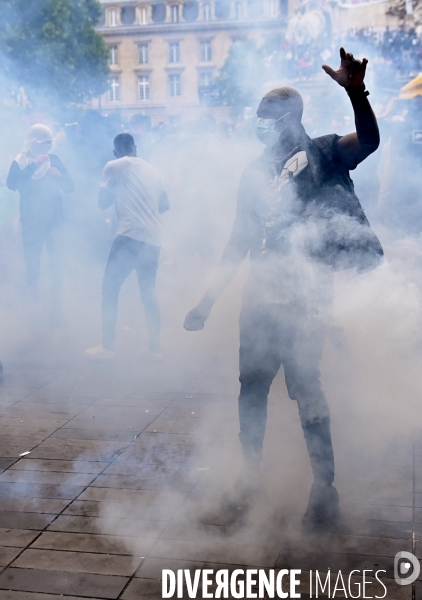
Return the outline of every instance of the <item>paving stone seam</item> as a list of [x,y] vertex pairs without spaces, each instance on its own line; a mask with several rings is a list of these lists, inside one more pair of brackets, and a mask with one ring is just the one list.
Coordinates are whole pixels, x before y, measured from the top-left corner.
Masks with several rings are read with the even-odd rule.
[[[26,550],[50,552],[64,552],[76,554],[93,554],[97,555],[100,554],[106,556],[122,556],[126,557],[128,556],[133,557],[133,553],[116,553],[111,551],[100,553],[93,550],[72,550],[61,548],[30,547],[29,546],[24,549]],[[83,534],[80,532],[73,533],[72,531],[72,535],[95,535],[93,534]],[[107,537],[107,534],[94,534],[100,536]],[[39,537],[33,540],[32,545]],[[50,533],[45,531],[44,531],[41,533]],[[11,549],[11,546],[6,547]],[[27,568],[34,568],[32,567],[24,567]],[[19,567],[12,567],[15,568],[21,568]],[[119,537],[118,535],[113,537]],[[138,569],[140,565],[136,568]]]
[[[14,560],[17,560],[22,553],[33,545],[51,524],[55,522],[59,517],[72,503],[76,501],[85,490],[89,488],[92,483],[111,465],[115,462],[122,453],[133,444],[136,439],[161,416],[166,409],[179,397],[181,396],[185,390],[195,379],[194,377],[190,383],[177,394],[175,396],[149,424],[136,434],[133,440],[123,449],[119,452],[115,454],[114,458],[105,466],[103,470],[97,473],[89,485],[85,486],[83,491],[66,505],[60,513],[56,515],[54,519],[47,525],[27,547],[22,550],[22,551]],[[55,432],[84,411],[95,403],[96,399],[95,399],[92,404],[83,407],[81,411],[68,420],[49,435],[46,439],[52,436]],[[133,575],[129,579],[127,583],[120,593],[119,598],[121,598],[127,588],[133,580],[142,562],[141,562],[134,571]],[[163,538],[161,533],[150,549],[146,554],[146,556],[151,556],[155,546]],[[187,494],[185,500],[193,493],[195,488],[199,484],[199,480],[194,483],[191,489]],[[13,560],[8,566],[8,567],[13,566]],[[205,563],[212,561],[201,561]],[[173,517],[169,522],[173,522]]]
[[[77,500],[99,476],[103,474],[106,469],[115,462],[120,455],[135,442],[138,438],[156,419],[160,417],[163,413],[183,391],[177,393],[169,403],[164,406],[162,410],[151,422],[138,432],[134,432],[134,438],[130,441],[128,445],[119,452],[115,454],[114,458],[105,466],[103,470],[96,474],[96,475],[89,485],[85,486],[83,490],[65,506],[61,512],[57,514],[53,520],[45,526],[33,540],[5,567],[0,570],[0,574],[4,572],[7,568],[12,567],[14,562],[22,555],[24,551],[30,548],[33,549],[37,549],[31,547],[41,536],[47,529],[51,525],[62,515],[64,511],[68,509],[71,504]],[[65,425],[94,404],[102,396],[100,395],[95,398],[91,404],[83,406],[82,410],[56,429],[39,444],[32,449],[34,449],[46,440],[50,438],[53,434]],[[137,565],[137,566],[129,580],[128,583],[133,579],[142,562]],[[119,599],[127,586],[126,585],[119,596]],[[105,461],[94,461],[97,462],[107,462]],[[85,596],[76,596],[80,598]],[[145,556],[149,556],[148,552]]]
[[[188,392],[186,390],[192,382],[194,382],[197,377],[197,375],[189,381],[189,382],[173,400],[169,404],[154,420],[151,424],[157,420],[165,410],[170,407],[173,402],[184,393],[186,394]],[[143,560],[122,590],[119,596],[118,595],[118,600],[122,600],[121,599],[123,595],[130,585],[135,578],[136,573],[142,565]],[[155,547],[162,538],[163,532],[161,532],[154,543],[152,545],[150,549],[146,554],[147,557],[151,557]],[[191,490],[187,494],[185,501],[187,500],[190,495],[194,492],[195,488],[199,483],[200,479],[198,479],[193,485]],[[169,524],[174,521],[174,516],[169,520]],[[211,360],[211,364],[215,358],[215,357]],[[205,560],[200,562],[206,562]],[[174,433],[170,435],[175,435]]]
[[[25,547],[22,550],[9,564],[4,567],[0,568],[0,575],[8,568],[13,566],[13,564],[23,553],[26,550],[45,532],[48,526],[52,523],[61,515],[64,510],[66,510],[73,500],[71,500],[53,520],[45,526],[43,530],[40,530],[39,534]],[[50,437],[64,425],[71,421],[74,417],[80,414],[85,410],[94,404],[100,396],[96,396],[91,404],[87,405],[81,405],[81,411],[77,413],[71,418],[65,421],[66,422],[58,427],[52,432],[43,440],[34,446],[31,450],[31,452],[34,450]],[[35,388],[37,392],[47,386],[51,382],[49,382],[38,388]],[[28,395],[12,404],[11,406],[13,406],[22,400],[29,396],[34,392],[30,392]],[[16,461],[12,464],[15,465],[22,457],[18,457]],[[54,381],[60,377],[60,375],[56,375],[58,376],[54,378],[50,381]],[[3,472],[5,472],[10,469],[11,465]],[[50,514],[48,513],[40,513],[43,514]]]
[[[15,406],[17,404],[34,393],[34,390],[31,390],[28,394],[19,399],[15,400],[10,406],[11,407]],[[15,461],[8,467],[2,471],[0,472],[4,472],[10,469],[10,467],[17,463],[20,459],[20,457],[17,457]],[[38,391],[47,386],[49,382],[42,385],[39,388],[35,387],[35,391]],[[53,381],[59,377],[59,375],[55,376],[51,381]],[[0,413],[3,413],[2,409],[0,409]],[[6,416],[2,414],[1,414],[0,416]],[[0,573],[2,572],[0,569]],[[3,388],[6,389],[8,388]]]

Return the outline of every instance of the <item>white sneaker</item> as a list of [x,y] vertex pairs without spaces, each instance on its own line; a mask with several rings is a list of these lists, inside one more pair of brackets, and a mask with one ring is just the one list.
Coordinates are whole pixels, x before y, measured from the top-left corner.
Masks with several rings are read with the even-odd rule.
[[104,349],[101,345],[89,349],[85,351],[86,355],[90,357],[91,358],[103,360],[108,360],[112,359],[116,355],[114,351]]

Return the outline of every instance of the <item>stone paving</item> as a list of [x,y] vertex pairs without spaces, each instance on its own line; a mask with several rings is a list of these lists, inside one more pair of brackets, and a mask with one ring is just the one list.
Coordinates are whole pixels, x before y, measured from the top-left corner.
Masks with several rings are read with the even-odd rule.
[[[388,598],[422,598],[421,586],[396,586],[393,579],[393,556],[400,550],[412,551],[422,558],[422,552],[417,537],[422,527],[422,444],[403,442],[387,445],[381,455],[366,456],[355,444],[351,452],[342,429],[344,415],[333,413],[333,432],[337,458],[337,485],[342,501],[342,520],[335,532],[311,536],[303,533],[300,524],[312,480],[295,405],[287,399],[280,376],[271,395],[264,475],[266,491],[246,522],[230,522],[219,512],[219,494],[234,478],[241,459],[237,439],[237,376],[234,355],[210,359],[207,368],[184,374],[165,360],[162,364],[139,363],[135,368],[116,362],[109,365],[82,362],[71,366],[9,365],[0,392],[0,600],[49,600],[82,598],[136,600],[161,598],[161,572],[163,568],[295,568],[307,573],[313,570],[349,573],[352,569],[386,569]],[[356,419],[356,432],[363,425]]]

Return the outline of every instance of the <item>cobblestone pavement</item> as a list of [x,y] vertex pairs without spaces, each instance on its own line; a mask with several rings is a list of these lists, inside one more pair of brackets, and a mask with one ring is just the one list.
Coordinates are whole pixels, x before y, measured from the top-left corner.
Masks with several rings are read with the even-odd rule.
[[[345,416],[333,413],[333,430],[337,459],[337,486],[342,500],[342,522],[334,532],[312,536],[304,534],[299,526],[312,480],[295,405],[286,398],[281,378],[277,381],[270,401],[263,493],[250,517],[244,522],[228,521],[218,508],[221,491],[234,479],[240,459],[237,437],[237,376],[235,359],[211,359],[207,368],[185,375],[167,363],[157,364],[142,362],[136,367],[82,363],[71,368],[9,365],[0,393],[0,600],[54,600],[63,597],[130,600],[161,598],[161,572],[163,568],[301,568],[306,579],[310,570],[348,573],[353,569],[386,570],[388,598],[412,598],[412,586],[396,586],[393,579],[393,558],[397,551],[408,550],[422,556],[417,537],[422,525],[422,445],[402,444],[390,445],[381,456],[364,456],[356,443],[351,452],[341,426]],[[422,596],[418,582],[413,597]],[[302,597],[306,597],[306,583],[302,584]]]

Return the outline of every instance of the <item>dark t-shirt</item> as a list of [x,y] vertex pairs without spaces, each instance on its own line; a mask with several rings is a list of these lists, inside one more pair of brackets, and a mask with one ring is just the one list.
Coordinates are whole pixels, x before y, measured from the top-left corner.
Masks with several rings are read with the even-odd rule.
[[[300,144],[281,160],[268,149],[245,169],[239,185],[237,212],[236,220],[249,240],[251,260],[261,260],[263,253],[263,239],[268,243],[268,233],[275,245],[266,249],[284,253],[283,242],[290,231],[299,225],[312,222],[319,225],[312,248],[308,246],[308,254],[336,268],[346,268],[350,266],[357,266],[358,257],[354,255],[347,259],[339,254],[353,254],[353,239],[368,242],[368,236],[375,247],[368,249],[382,256],[382,249],[375,235],[370,228],[368,220],[354,191],[354,187],[347,168],[341,160],[338,150],[338,142],[340,136],[333,134],[314,139],[304,136]],[[291,178],[288,185],[280,186],[284,165],[300,152],[306,152],[308,164],[297,176]],[[328,238],[328,223],[343,224],[343,230]]]
[[[341,160],[338,150],[338,141],[340,137],[335,134],[312,139],[304,134],[300,142],[287,156],[279,157],[270,149],[266,149],[263,154],[245,169],[239,185],[237,213],[233,233],[240,237],[249,251],[251,260],[251,274],[247,288],[251,294],[257,293],[260,298],[267,302],[287,303],[293,300],[306,302],[311,298],[318,304],[323,303],[329,289],[333,270],[354,267],[365,268],[365,264],[383,255],[380,243],[371,229],[355,192],[348,169]],[[306,152],[305,165],[294,177],[284,167]]]
[[8,174],[7,185],[11,190],[18,191],[20,195],[20,214],[22,223],[42,227],[48,227],[61,221],[63,217],[63,212],[61,192],[71,193],[73,189],[73,183],[65,167],[56,155],[50,154],[51,167],[57,168],[62,177],[56,177],[49,173],[38,179],[33,179],[32,176],[36,168],[36,164],[31,164],[22,170],[17,162],[13,161]]

